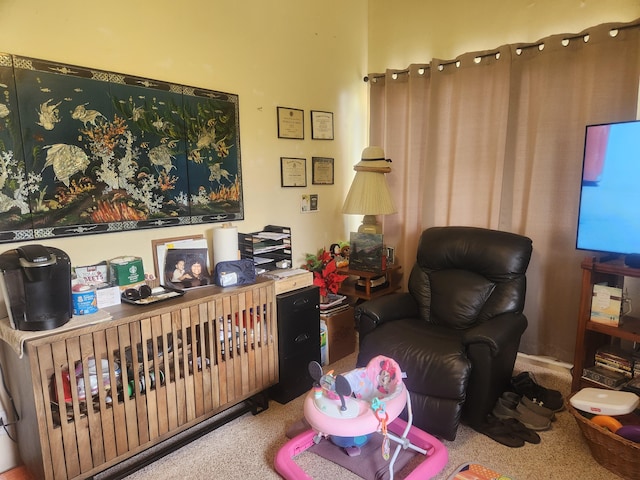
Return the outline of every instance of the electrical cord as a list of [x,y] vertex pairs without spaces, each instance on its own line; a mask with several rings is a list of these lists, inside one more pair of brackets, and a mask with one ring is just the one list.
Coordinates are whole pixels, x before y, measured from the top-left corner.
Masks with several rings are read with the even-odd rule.
[[12,436],[7,427],[17,424],[20,418],[11,393],[6,384],[6,382],[3,367],[0,361],[0,376],[2,377],[2,381],[3,387],[7,394],[12,408],[15,420],[11,422],[5,423],[4,419],[0,418],[0,424],[4,429],[9,439],[15,443],[17,440]]

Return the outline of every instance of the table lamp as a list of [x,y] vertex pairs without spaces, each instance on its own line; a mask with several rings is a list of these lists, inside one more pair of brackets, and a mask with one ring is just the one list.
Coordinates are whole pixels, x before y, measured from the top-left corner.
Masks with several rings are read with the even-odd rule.
[[354,167],[356,173],[342,209],[343,214],[359,214],[364,215],[363,221],[358,229],[358,233],[367,233],[382,234],[382,226],[377,220],[376,215],[392,214],[397,212],[384,174],[391,172],[390,164],[391,160],[385,158],[384,151],[381,147],[370,146],[363,149],[361,160]]

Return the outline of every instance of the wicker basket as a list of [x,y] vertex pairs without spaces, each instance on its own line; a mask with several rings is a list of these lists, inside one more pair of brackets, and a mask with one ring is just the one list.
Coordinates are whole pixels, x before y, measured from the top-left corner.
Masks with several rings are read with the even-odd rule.
[[584,437],[595,460],[604,467],[622,477],[629,480],[638,480],[640,473],[640,443],[633,442],[613,433],[606,429],[595,424],[585,417],[577,410],[567,400],[566,404],[568,410],[574,417]]

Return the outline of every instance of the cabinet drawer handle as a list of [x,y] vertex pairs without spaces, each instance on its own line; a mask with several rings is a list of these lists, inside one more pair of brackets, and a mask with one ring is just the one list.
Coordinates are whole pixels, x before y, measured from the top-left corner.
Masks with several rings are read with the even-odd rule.
[[308,334],[306,333],[304,333],[297,336],[294,341],[296,343],[300,343],[305,341],[309,339],[310,338]]

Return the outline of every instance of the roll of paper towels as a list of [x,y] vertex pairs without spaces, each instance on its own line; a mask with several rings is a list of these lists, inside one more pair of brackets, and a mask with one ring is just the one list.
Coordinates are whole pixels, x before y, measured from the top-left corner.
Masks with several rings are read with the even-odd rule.
[[226,224],[213,230],[213,253],[214,265],[222,261],[238,260],[238,236],[237,227],[233,226],[230,224]]

